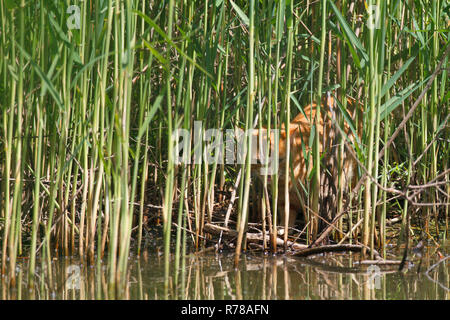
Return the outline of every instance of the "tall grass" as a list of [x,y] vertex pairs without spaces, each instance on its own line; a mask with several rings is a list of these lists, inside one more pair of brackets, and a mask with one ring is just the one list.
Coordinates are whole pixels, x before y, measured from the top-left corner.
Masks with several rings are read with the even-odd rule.
[[[162,225],[167,279],[174,252],[176,273],[184,263],[183,258],[190,243],[198,251],[208,244],[205,224],[223,222],[225,217],[220,214],[229,204],[229,192],[241,170],[232,214],[225,222],[238,231],[235,264],[247,246],[246,235],[251,208],[260,200],[264,232],[272,234],[270,246],[276,252],[277,219],[289,211],[290,193],[279,195],[278,173],[263,182],[263,200],[252,199],[251,192],[255,182],[252,172],[251,153],[246,153],[244,165],[208,163],[195,157],[217,140],[203,141],[208,129],[289,128],[290,120],[313,101],[321,101],[329,94],[337,97],[335,126],[347,124],[359,138],[353,143],[342,135],[332,144],[339,147],[340,158],[356,156],[358,163],[358,181],[350,194],[342,167],[332,179],[339,188],[336,211],[324,214],[323,177],[331,174],[322,162],[328,150],[320,151],[319,117],[313,119],[310,139],[302,143],[310,174],[298,192],[305,195],[307,243],[312,243],[322,235],[318,222],[333,232],[333,240],[359,242],[368,247],[385,249],[389,219],[401,216],[403,232],[394,238],[404,241],[402,235],[410,234],[411,223],[422,226],[420,238],[432,238],[436,243],[448,237],[449,177],[448,119],[449,109],[448,74],[449,18],[443,1],[319,1],[138,1],[21,1],[0,2],[0,102],[2,118],[0,124],[0,224],[2,274],[14,269],[17,257],[30,256],[29,269],[34,272],[38,256],[43,266],[57,256],[80,255],[93,265],[107,258],[109,283],[112,289],[126,279],[127,261],[133,243],[139,255],[145,248],[146,229],[151,225]],[[187,130],[196,143],[183,145],[191,162],[179,164],[175,161],[173,132],[182,128]],[[80,29],[69,29],[67,22],[74,22],[74,12],[67,11],[71,4],[79,8]],[[368,26],[373,5],[379,9],[381,22],[374,29]],[[362,115],[349,108],[346,97],[350,97],[361,103]],[[317,108],[317,115],[326,115],[329,105]],[[251,150],[252,140],[249,135],[245,141],[246,150]],[[277,208],[279,196],[284,197],[285,208]],[[291,172],[290,161],[286,161],[285,173]],[[202,130],[196,133],[197,120],[201,122]],[[286,157],[292,157],[288,143]],[[288,232],[283,239],[287,250]],[[217,159],[221,155],[207,151]]]

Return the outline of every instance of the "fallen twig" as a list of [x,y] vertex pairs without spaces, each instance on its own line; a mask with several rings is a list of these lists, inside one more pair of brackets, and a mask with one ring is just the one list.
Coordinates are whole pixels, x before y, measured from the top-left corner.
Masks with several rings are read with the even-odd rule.
[[[356,252],[360,253],[364,248],[368,249],[370,252],[370,248],[367,247],[362,245],[344,244],[340,244],[342,245],[326,245],[318,247],[308,248],[296,252],[292,255],[299,257],[304,257],[316,254],[324,253],[329,252],[344,252],[349,251]],[[376,250],[373,250],[373,253],[377,260],[382,258]]]
[[[206,232],[215,235],[221,235],[226,238],[232,239],[237,238],[238,232],[225,227],[220,226],[208,223],[204,227],[204,232]],[[264,240],[269,241],[269,234],[264,237],[262,233],[247,233],[246,238],[247,236],[247,242],[251,242],[262,243]],[[307,245],[296,243],[288,240],[288,246],[292,247],[295,250],[301,250],[307,248]],[[278,246],[284,245],[284,240],[277,237],[276,240]]]

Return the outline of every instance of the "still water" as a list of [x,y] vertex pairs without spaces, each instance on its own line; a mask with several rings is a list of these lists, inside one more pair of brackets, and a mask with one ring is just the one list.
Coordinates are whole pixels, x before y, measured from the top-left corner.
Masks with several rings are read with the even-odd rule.
[[155,252],[146,254],[142,258],[130,257],[128,275],[123,290],[113,291],[108,285],[107,270],[106,265],[88,266],[78,260],[70,259],[53,260],[51,270],[38,270],[35,276],[36,288],[32,291],[28,290],[26,269],[27,261],[21,261],[16,270],[16,285],[11,289],[5,285],[6,277],[2,278],[0,298],[7,299],[173,299],[343,299],[450,299],[449,258],[440,262],[435,250],[429,250],[424,253],[421,264],[419,257],[411,257],[412,262],[404,272],[397,272],[398,266],[357,266],[359,254],[332,254],[317,256],[310,258],[300,258],[247,253],[242,256],[241,262],[237,270],[233,266],[234,257],[231,253],[191,255],[186,257],[176,273],[174,269],[174,261],[170,262],[171,266],[167,278],[165,272],[163,256]]

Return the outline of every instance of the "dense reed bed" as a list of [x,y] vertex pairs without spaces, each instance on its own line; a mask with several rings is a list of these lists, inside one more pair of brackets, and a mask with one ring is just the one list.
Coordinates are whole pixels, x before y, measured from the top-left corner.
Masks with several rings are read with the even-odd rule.
[[[250,210],[258,200],[252,199],[252,164],[249,152],[241,164],[193,161],[197,153],[212,144],[207,138],[184,144],[188,161],[177,163],[178,141],[171,137],[180,128],[195,136],[195,126],[201,123],[200,138],[210,129],[282,128],[307,105],[333,95],[338,100],[333,127],[337,133],[346,123],[360,139],[352,143],[342,135],[333,142],[339,148],[331,168],[319,148],[318,116],[311,132],[306,165],[311,172],[301,191],[306,203],[304,244],[318,244],[326,238],[336,242],[362,244],[369,255],[377,248],[384,257],[387,243],[406,244],[406,253],[413,237],[439,244],[447,240],[450,184],[449,157],[449,4],[445,1],[357,1],[219,0],[190,1],[184,0],[150,1],[130,0],[44,1],[6,0],[0,2],[0,129],[0,226],[2,275],[15,268],[18,257],[29,257],[28,269],[32,275],[38,264],[49,265],[54,257],[74,255],[87,258],[90,265],[107,260],[109,285],[125,282],[130,249],[142,253],[147,235],[162,225],[166,274],[183,267],[187,247],[199,250],[210,244],[204,225],[213,222],[235,230],[236,264],[241,251],[246,249]],[[289,210],[289,194],[284,195],[287,205],[278,209],[278,173],[263,181],[261,230],[270,234],[272,241],[262,241],[262,249],[277,252],[277,216]],[[358,183],[347,193],[341,164],[344,155],[358,159]],[[360,102],[363,113],[352,119],[345,96]],[[335,187],[332,205],[327,204],[326,189],[330,178]],[[400,230],[387,234],[395,219],[402,221]],[[206,152],[214,160],[220,159],[220,152]],[[249,149],[253,141],[249,135],[243,142]],[[222,215],[231,203],[231,217]],[[283,242],[287,250],[288,235],[285,231]],[[7,280],[14,283],[14,271]]]

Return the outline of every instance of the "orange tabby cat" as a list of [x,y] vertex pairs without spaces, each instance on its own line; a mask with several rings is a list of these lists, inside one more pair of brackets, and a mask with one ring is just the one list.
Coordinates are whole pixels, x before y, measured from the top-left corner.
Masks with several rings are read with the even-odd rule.
[[[294,179],[289,179],[288,191],[289,193],[289,227],[293,227],[296,221],[297,215],[300,211],[305,212],[303,193],[303,189],[299,182],[305,186],[308,176],[311,172],[311,168],[306,167],[305,155],[311,157],[311,148],[309,148],[309,141],[312,128],[314,124],[316,112],[316,103],[307,106],[291,121],[289,130],[290,152],[292,161],[290,169],[293,173]],[[284,213],[285,201],[286,162],[287,134],[283,124],[279,136],[279,163],[278,167],[279,171],[278,187],[278,208],[281,218],[281,225],[284,226],[285,220],[285,215]],[[322,103],[320,125],[319,129],[320,135],[320,153],[324,152],[323,143],[327,146],[330,144],[336,144],[336,141],[333,142],[334,132],[339,133],[338,129],[332,130],[332,119],[335,119],[332,110],[336,110],[334,98],[327,98],[326,104]],[[356,177],[356,162],[351,156],[344,151],[344,162],[343,167],[346,185]],[[261,136],[259,131],[255,130],[254,134],[262,139],[256,144],[266,143],[267,129],[262,129]],[[354,142],[354,136],[344,120],[343,130],[350,140]],[[264,165],[257,165],[252,167],[255,173],[261,177],[261,172],[259,171]],[[271,149],[272,153],[275,146],[275,135],[271,133],[270,139]],[[323,136],[324,130],[324,114],[329,114],[325,119],[326,123],[326,133],[325,137]],[[348,107],[352,108],[354,100],[347,98]],[[361,132],[361,127],[360,125],[357,132]],[[356,185],[353,181],[351,185]],[[325,150],[330,149],[326,146]]]

